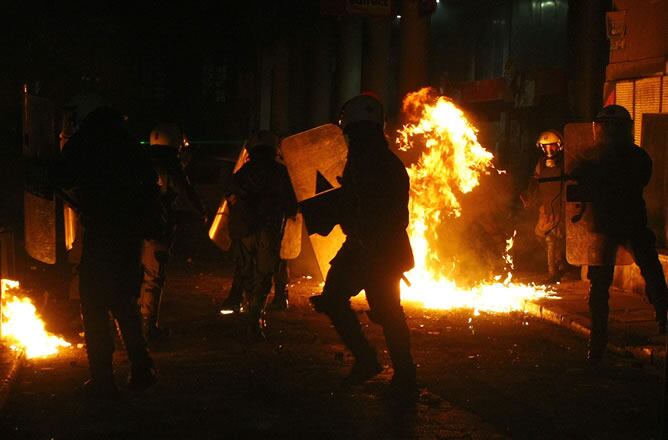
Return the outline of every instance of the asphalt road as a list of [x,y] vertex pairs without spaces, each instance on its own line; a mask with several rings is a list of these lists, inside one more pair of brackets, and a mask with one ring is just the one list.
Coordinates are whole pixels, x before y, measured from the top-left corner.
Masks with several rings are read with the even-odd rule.
[[[54,358],[30,361],[23,369],[0,420],[0,439],[139,438],[143,439],[264,438],[326,439],[367,438],[485,439],[490,438],[543,439],[595,438],[648,439],[655,437],[662,381],[655,370],[636,361],[611,356],[606,366],[592,371],[584,362],[585,342],[577,336],[559,327],[517,314],[471,316],[470,312],[438,312],[407,308],[414,350],[423,391],[417,405],[404,405],[386,397],[389,371],[359,389],[345,390],[338,385],[352,363],[326,319],[307,308],[306,297],[319,289],[315,283],[300,279],[291,290],[294,306],[287,312],[270,314],[269,336],[266,342],[248,343],[242,330],[240,315],[220,316],[217,305],[230,281],[229,277],[204,271],[191,263],[172,267],[162,321],[171,329],[170,339],[152,349],[160,372],[160,384],[142,395],[130,395],[122,385],[123,399],[115,404],[91,404],[82,399],[77,388],[88,376],[83,349],[70,350]],[[367,330],[387,365],[381,331],[362,314]],[[122,352],[116,358],[118,383],[124,385],[128,365]]]

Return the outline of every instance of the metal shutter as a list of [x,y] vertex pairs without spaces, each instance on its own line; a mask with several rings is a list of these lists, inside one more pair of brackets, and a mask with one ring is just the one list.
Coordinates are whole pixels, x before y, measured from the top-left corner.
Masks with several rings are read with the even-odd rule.
[[616,104],[620,105],[626,108],[630,112],[632,119],[634,116],[634,107],[633,103],[634,99],[634,81],[618,81],[615,86],[615,92]]
[[640,79],[635,82],[634,99],[634,140],[637,145],[641,145],[642,137],[642,115],[646,113],[657,113],[661,112],[661,82],[663,77],[658,76]]

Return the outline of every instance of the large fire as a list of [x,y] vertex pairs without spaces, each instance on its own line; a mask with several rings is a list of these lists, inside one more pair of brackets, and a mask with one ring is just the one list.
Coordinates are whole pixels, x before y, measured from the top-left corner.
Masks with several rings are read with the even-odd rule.
[[477,139],[476,129],[467,119],[463,112],[445,97],[437,95],[433,89],[425,88],[405,96],[403,110],[408,122],[398,133],[397,143],[402,150],[413,148],[415,143],[423,144],[423,151],[418,161],[408,169],[411,185],[409,234],[417,266],[406,275],[411,284],[402,284],[402,300],[420,302],[427,308],[444,309],[467,308],[477,311],[500,312],[523,310],[526,302],[548,296],[550,292],[543,286],[512,283],[513,262],[510,253],[514,237],[508,238],[505,255],[499,257],[505,261],[506,275],[498,275],[489,280],[482,280],[470,289],[460,286],[448,276],[451,262],[440,261],[437,242],[449,239],[438,235],[439,226],[447,217],[460,217],[462,208],[459,197],[474,190],[480,183],[480,174],[495,171],[492,163],[493,155],[482,147]]
[[35,307],[29,298],[19,296],[19,282],[6,279],[2,279],[0,283],[2,298],[2,312],[0,332],[2,339],[7,341],[11,348],[15,350],[24,350],[26,357],[31,358],[50,356],[57,353],[61,347],[71,347],[70,343],[46,331],[44,323],[37,313]]

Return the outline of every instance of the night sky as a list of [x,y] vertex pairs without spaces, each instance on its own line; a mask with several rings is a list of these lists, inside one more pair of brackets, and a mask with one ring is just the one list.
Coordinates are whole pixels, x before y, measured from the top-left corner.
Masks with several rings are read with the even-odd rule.
[[127,8],[111,2],[76,7],[62,2],[51,2],[47,5],[27,4],[8,13],[11,37],[6,60],[12,60],[4,68],[1,91],[5,98],[3,105],[13,113],[19,104],[21,85],[27,81],[32,92],[48,97],[60,105],[78,92],[91,90],[101,94],[130,116],[131,121],[139,130],[164,117],[183,121],[204,136],[215,133],[196,121],[208,99],[219,103],[222,99],[207,84],[207,75],[213,75],[214,87],[222,81],[226,103],[237,99],[240,75],[255,73],[258,49],[274,40],[310,25],[319,12],[317,2],[273,2],[267,1],[225,2],[165,4],[142,2]]

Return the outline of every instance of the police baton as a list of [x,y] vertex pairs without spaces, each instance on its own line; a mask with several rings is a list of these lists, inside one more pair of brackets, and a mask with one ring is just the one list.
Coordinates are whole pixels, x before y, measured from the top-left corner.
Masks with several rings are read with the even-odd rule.
[[564,182],[570,180],[577,180],[577,178],[575,177],[564,174],[562,174],[562,175],[550,177],[538,178],[535,180],[539,183],[560,182]]

